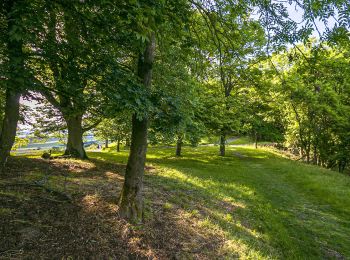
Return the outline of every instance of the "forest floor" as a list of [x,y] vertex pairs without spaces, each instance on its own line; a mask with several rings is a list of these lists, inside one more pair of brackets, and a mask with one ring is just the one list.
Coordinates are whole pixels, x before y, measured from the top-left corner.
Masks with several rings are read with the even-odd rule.
[[220,259],[224,258],[261,259],[350,259],[350,177],[338,173],[286,159],[272,151],[247,147],[229,147],[225,158],[217,156],[217,147],[202,147],[198,148],[184,148],[183,156],[179,158],[173,157],[174,149],[149,148],[145,179],[145,212],[142,224],[132,225],[119,218],[117,202],[123,181],[127,152],[89,152],[90,161],[63,159],[44,160],[34,156],[18,156],[10,158],[8,175],[0,179],[0,259],[183,259]]

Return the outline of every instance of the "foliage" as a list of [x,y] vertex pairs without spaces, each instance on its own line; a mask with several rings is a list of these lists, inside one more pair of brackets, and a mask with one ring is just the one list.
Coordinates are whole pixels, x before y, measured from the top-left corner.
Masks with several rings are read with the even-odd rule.
[[26,146],[29,144],[30,140],[27,138],[16,137],[15,140],[15,142],[13,146],[13,150],[17,150],[19,148],[24,147],[22,146]]

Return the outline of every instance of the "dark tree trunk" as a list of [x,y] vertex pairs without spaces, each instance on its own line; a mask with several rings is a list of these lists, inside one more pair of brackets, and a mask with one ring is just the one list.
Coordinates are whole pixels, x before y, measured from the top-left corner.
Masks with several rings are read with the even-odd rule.
[[[143,209],[143,199],[142,195],[144,171],[146,157],[147,143],[148,117],[139,120],[134,113],[132,120],[132,125],[131,146],[125,174],[125,179],[119,203],[119,215],[133,222],[138,222],[142,219]],[[149,88],[151,86],[152,74],[152,68],[155,50],[155,35],[153,32],[143,54],[140,54],[138,64],[138,75],[142,82],[145,88]]]
[[8,66],[9,74],[7,82],[5,80],[6,88],[6,96],[4,116],[1,126],[0,147],[0,173],[4,172],[6,162],[15,140],[17,124],[18,123],[21,91],[24,91],[25,74],[24,65],[24,57],[22,49],[23,44],[22,39],[18,39],[17,37],[12,37],[11,33],[17,28],[16,31],[21,31],[22,28],[18,28],[21,24],[22,19],[17,9],[17,0],[5,0],[3,6],[6,12],[7,28],[7,35],[3,38],[7,40]]
[[130,139],[128,136],[125,141],[125,146],[129,148],[130,146]]
[[147,131],[148,119],[138,120],[135,114],[132,120],[132,127],[131,146],[125,176],[125,180],[120,200],[119,208],[119,214],[123,217],[128,219],[132,221],[138,221],[142,218],[143,202],[142,194],[143,186],[143,182],[144,170],[147,146]]
[[181,156],[181,152],[183,141],[183,137],[179,135],[177,139],[176,152],[176,156]]
[[120,152],[120,138],[118,138],[117,141],[117,152]]
[[108,148],[109,146],[109,140],[107,138],[105,141],[105,148]]
[[220,137],[220,156],[225,156],[225,147],[226,137],[224,133],[222,133]]
[[258,134],[259,133],[255,132],[255,147],[257,150],[258,146]]
[[15,140],[17,125],[19,117],[20,93],[7,89],[6,94],[6,99],[4,119],[3,119],[1,132],[0,143],[0,172],[3,172],[7,161],[7,159],[10,154],[10,152]]
[[317,147],[317,146],[314,145],[313,148],[313,164],[317,165],[318,163]]
[[68,137],[67,146],[64,154],[76,158],[83,159],[87,159],[87,157],[83,144],[83,133],[82,122],[82,118],[81,114],[76,116],[71,116],[65,117],[66,123],[67,123],[68,133]]

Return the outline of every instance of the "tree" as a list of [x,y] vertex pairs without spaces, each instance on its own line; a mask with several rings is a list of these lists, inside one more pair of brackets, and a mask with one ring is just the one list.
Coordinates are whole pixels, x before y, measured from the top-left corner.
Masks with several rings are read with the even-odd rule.
[[102,121],[94,130],[94,133],[97,138],[103,140],[108,140],[115,141],[117,142],[116,147],[117,152],[120,152],[120,146],[122,141],[125,141],[130,138],[131,126],[130,124],[131,120],[131,116],[126,113],[122,114],[117,114],[115,118],[107,118]]
[[[97,90],[96,84],[98,85],[103,74],[104,62],[109,63],[104,59],[103,50],[103,44],[97,34],[98,30],[95,26],[82,17],[82,5],[66,6],[63,1],[57,4],[47,2],[45,6],[47,30],[43,39],[38,40],[38,48],[40,52],[39,58],[33,64],[37,71],[37,78],[40,83],[37,89],[51,104],[55,109],[59,111],[67,127],[68,132],[68,136],[65,154],[74,157],[83,159],[87,158],[83,144],[83,133],[90,130],[98,124],[100,120],[96,118],[102,101]],[[92,123],[91,124],[83,126],[83,121]],[[97,46],[98,41],[102,46]],[[93,38],[89,35],[95,35]]]
[[[119,204],[119,214],[123,217],[136,221],[142,218],[143,206],[142,193],[144,169],[146,156],[147,142],[148,118],[146,117],[140,119],[135,113],[132,117],[132,125],[131,144],[129,157],[125,174],[125,180]],[[152,68],[154,60],[156,42],[155,37],[155,33],[151,33],[148,41],[146,44],[144,52],[139,54],[139,57],[137,73],[145,88],[150,88],[152,79]]]
[[214,102],[218,102],[217,116],[213,117],[221,118],[210,124],[213,131],[220,136],[220,155],[225,157],[225,150],[226,136],[236,130],[238,130],[234,116],[230,110],[233,109],[234,103],[232,96],[233,92],[238,92],[240,87],[244,85],[244,81],[249,81],[250,79],[248,70],[250,65],[252,56],[257,56],[264,42],[264,33],[258,22],[249,17],[245,4],[241,3],[240,9],[227,12],[223,10],[226,8],[231,8],[224,3],[220,3],[212,2],[213,8],[207,10],[201,5],[196,5],[201,15],[197,19],[197,23],[195,28],[199,53],[204,62],[209,61],[206,70],[205,80],[208,88],[212,88],[216,98]]
[[14,143],[16,134],[17,124],[19,117],[20,101],[20,97],[25,88],[25,82],[26,74],[24,66],[23,41],[25,31],[21,15],[24,5],[23,1],[13,1],[9,0],[3,2],[0,7],[2,16],[5,17],[6,23],[5,35],[0,40],[5,42],[6,56],[5,68],[3,71],[5,72],[3,84],[6,93],[5,96],[5,103],[3,120],[1,125],[0,140],[0,173],[4,171],[4,168],[11,149]]

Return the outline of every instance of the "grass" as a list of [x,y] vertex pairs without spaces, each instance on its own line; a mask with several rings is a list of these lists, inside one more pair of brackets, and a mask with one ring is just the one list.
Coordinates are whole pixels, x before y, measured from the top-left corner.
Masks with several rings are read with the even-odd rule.
[[[76,235],[80,237],[89,236],[105,251],[97,253],[96,247],[86,248],[78,243],[84,243],[78,239],[69,256],[98,256],[121,256],[119,251],[127,251],[138,257],[176,258],[185,259],[190,258],[205,259],[221,258],[264,259],[350,259],[350,177],[314,166],[300,163],[283,158],[272,151],[247,147],[229,147],[225,158],[217,155],[217,147],[184,148],[183,152],[183,156],[179,158],[173,156],[174,149],[152,148],[148,150],[147,169],[145,180],[145,217],[143,226],[133,227],[116,218],[117,208],[117,196],[122,184],[122,173],[128,156],[128,152],[89,152],[92,162],[74,161],[60,161],[54,162],[57,171],[61,171],[60,167],[65,169],[67,182],[66,189],[84,214],[84,218],[78,219],[74,229],[87,224],[83,221],[101,214],[97,223],[104,225],[105,233],[96,233],[96,224],[84,228],[92,234],[83,233]],[[5,197],[18,203],[31,203],[21,190],[1,189],[0,198]],[[30,180],[43,176],[42,168],[38,167],[23,171],[28,173],[15,178]],[[63,191],[63,178],[60,174],[51,177],[51,187]],[[13,217],[17,209],[9,206],[0,209],[0,216]],[[36,224],[37,229],[44,230],[40,221],[32,219]],[[119,233],[127,228],[130,235]],[[56,256],[68,256],[61,252],[57,251]],[[27,220],[21,214],[17,219]],[[42,252],[31,250],[34,255]],[[57,205],[64,210],[65,204]],[[48,237],[47,246],[51,245]],[[82,246],[85,251],[79,251]]]
[[244,145],[253,144],[254,142],[254,140],[252,138],[244,136],[236,138],[233,140],[228,142],[227,144],[230,145]]

